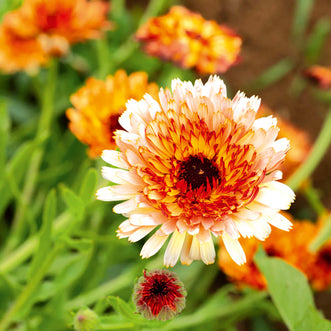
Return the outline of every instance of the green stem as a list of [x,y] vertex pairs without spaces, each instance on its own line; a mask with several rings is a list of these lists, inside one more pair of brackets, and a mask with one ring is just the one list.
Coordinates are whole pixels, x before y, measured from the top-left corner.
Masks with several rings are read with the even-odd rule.
[[17,313],[29,300],[33,294],[38,285],[45,275],[49,268],[51,264],[57,255],[59,250],[60,250],[61,246],[56,246],[52,251],[47,257],[44,262],[40,267],[35,274],[31,279],[31,280],[25,287],[14,303],[10,307],[7,311],[3,316],[0,322],[0,331],[8,330],[8,327],[14,318]]
[[[5,274],[9,272],[14,269],[31,256],[36,249],[39,243],[39,235],[35,235],[27,240],[19,247],[16,250],[6,257],[7,258],[0,263],[0,274]],[[54,229],[54,233],[57,234],[61,232],[64,229],[68,227],[72,220],[70,213],[64,213],[59,216],[55,222]]]
[[82,307],[87,306],[113,293],[130,285],[132,285],[132,281],[135,277],[137,273],[137,265],[124,272],[116,278],[111,280],[88,292],[78,296],[70,301],[66,303],[65,309],[70,311],[71,310],[78,309]]
[[[17,242],[22,232],[27,209],[32,199],[34,193],[40,167],[44,154],[44,146],[38,146],[32,155],[25,178],[25,181],[22,193],[22,199],[14,216],[12,231]],[[42,101],[41,112],[35,139],[38,142],[42,141],[49,136],[53,110],[54,99],[57,77],[57,60],[52,60],[48,70],[48,75]],[[13,246],[17,243],[12,242],[9,246]]]
[[322,215],[327,212],[327,211],[322,202],[320,198],[320,196],[318,192],[312,185],[311,181],[309,180],[308,179],[307,184],[303,185],[302,190],[306,198],[314,210],[319,216]]
[[[139,45],[138,43],[134,41],[134,35],[132,35],[119,47],[113,55],[113,67],[118,67],[124,62],[138,49]],[[175,1],[171,0],[151,0],[148,5],[147,9],[146,9],[144,14],[139,21],[138,26],[142,25],[148,18],[153,17],[159,14],[163,10],[171,5]]]
[[303,163],[289,179],[287,183],[294,191],[298,190],[303,181],[309,178],[309,177],[313,172],[318,165],[325,154],[331,142],[331,110],[330,110],[324,122],[323,126],[309,155],[305,162]]
[[133,323],[127,322],[129,323],[119,323],[113,324],[101,323],[97,328],[97,330],[111,330],[126,329],[130,329],[135,327],[135,324]]
[[242,313],[245,311],[254,309],[257,302],[264,300],[268,296],[267,292],[256,292],[258,293],[251,294],[242,299],[235,302],[219,308],[220,309],[216,311],[212,310],[208,313],[204,311],[204,313],[200,314],[197,312],[187,316],[179,317],[169,324],[165,329],[169,330],[180,329],[194,326],[205,323],[210,320],[215,319],[223,318],[228,316],[232,316],[235,314]]

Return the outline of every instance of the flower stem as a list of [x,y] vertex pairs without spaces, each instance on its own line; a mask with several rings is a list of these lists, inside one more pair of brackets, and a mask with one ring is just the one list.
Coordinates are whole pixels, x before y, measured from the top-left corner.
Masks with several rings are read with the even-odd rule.
[[[39,235],[34,235],[27,240],[19,247],[4,259],[0,263],[0,274],[5,274],[9,272],[14,269],[31,256],[37,247],[39,243]],[[72,220],[71,215],[65,212],[57,218],[55,222],[54,229],[54,233],[57,234],[59,233],[69,225]]]
[[112,324],[108,323],[100,323],[100,324],[97,328],[97,330],[111,330],[126,329],[131,329],[135,327],[135,324],[130,322],[126,322],[128,323],[118,323]]
[[[27,209],[30,203],[34,193],[40,167],[44,153],[44,146],[38,146],[32,155],[25,178],[25,181],[22,192],[22,198],[17,208],[14,218],[12,228],[14,241],[9,244],[9,248],[15,246],[24,229],[24,222],[26,215]],[[49,136],[50,129],[52,118],[54,98],[57,78],[57,60],[52,60],[48,69],[48,75],[42,101],[41,109],[41,113],[35,138],[36,142],[40,142]]]
[[7,330],[11,322],[17,313],[29,300],[31,296],[34,292],[36,288],[48,270],[51,264],[57,255],[62,246],[62,244],[55,247],[47,257],[35,274],[31,279],[30,283],[27,283],[25,287],[21,293],[15,301],[3,316],[0,322],[0,330]]
[[308,179],[318,165],[325,154],[331,142],[331,109],[327,115],[322,128],[310,153],[306,160],[296,171],[289,179],[287,183],[295,192],[305,180]]
[[169,324],[165,329],[168,330],[172,330],[185,328],[202,324],[212,319],[224,318],[228,316],[233,316],[234,314],[243,313],[244,311],[257,309],[253,307],[255,307],[256,303],[263,300],[267,297],[268,293],[266,292],[258,292],[251,294],[242,299],[235,302],[219,308],[218,311],[212,310],[208,313],[200,314],[197,312],[193,314],[181,317],[179,317]]
[[113,279],[86,293],[84,293],[67,302],[66,307],[65,305],[66,310],[71,310],[80,308],[84,306],[87,306],[99,300],[104,298],[108,295],[112,294],[119,290],[131,285],[133,280],[136,276],[137,272],[137,266],[132,266],[134,267],[128,269],[120,275]]

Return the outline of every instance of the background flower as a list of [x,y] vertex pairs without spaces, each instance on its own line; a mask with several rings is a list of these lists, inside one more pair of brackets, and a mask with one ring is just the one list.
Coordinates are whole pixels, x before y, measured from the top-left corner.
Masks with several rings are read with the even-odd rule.
[[79,42],[90,39],[100,38],[103,31],[110,28],[110,23],[107,19],[108,3],[101,1],[71,0],[25,0],[20,8],[9,12],[4,17],[0,27],[0,68],[6,72],[12,72],[22,70],[31,71],[46,63],[50,56],[64,56],[69,50],[70,44]]
[[[305,221],[293,220],[289,214],[285,214],[287,218],[291,219],[294,228],[289,232],[285,233],[277,229],[274,230],[266,241],[262,243],[263,248],[269,256],[277,257],[298,268],[304,273],[315,290],[325,290],[331,285],[331,240],[321,247],[316,253],[312,253],[309,249],[309,245],[317,234],[323,222],[324,216],[317,224],[309,221]],[[258,269],[253,260],[253,258],[260,244],[254,237],[249,239],[241,239],[240,241],[246,253],[247,259],[247,263],[243,266],[237,266],[233,261],[220,240],[220,246],[218,263],[220,267],[230,280],[237,284],[239,287],[248,286],[258,289],[265,289],[267,285],[265,278]]]
[[241,44],[241,38],[228,28],[217,24],[217,22],[205,20],[200,14],[194,13],[183,7],[174,5],[166,15],[150,19],[147,23],[140,27],[136,34],[136,38],[144,44],[144,49],[149,55],[156,56],[166,60],[170,60],[185,68],[193,68],[202,74],[221,73],[226,71],[230,67],[239,61],[239,55]]
[[194,83],[172,80],[172,94],[168,89],[159,91],[160,104],[147,94],[140,102],[132,100],[127,103],[127,109],[119,119],[120,124],[125,130],[116,130],[115,141],[121,152],[105,150],[102,156],[105,161],[124,170],[107,167],[103,167],[102,172],[104,178],[120,185],[101,188],[97,193],[97,198],[106,201],[128,200],[114,207],[115,212],[127,215],[128,219],[120,225],[118,232],[120,238],[127,237],[134,242],[142,238],[160,226],[156,233],[144,244],[141,253],[143,259],[152,256],[160,249],[170,235],[171,237],[165,253],[164,262],[166,266],[174,266],[180,256],[182,263],[187,264],[200,259],[207,264],[214,262],[215,252],[211,234],[222,238],[229,253],[236,263],[241,264],[245,262],[245,255],[237,238],[254,236],[263,241],[271,232],[270,224],[288,231],[292,224],[278,212],[282,209],[287,209],[294,198],[294,194],[290,188],[278,182],[282,175],[281,171],[277,170],[284,158],[289,146],[287,139],[275,140],[278,133],[275,119],[270,116],[254,120],[261,101],[256,97],[246,98],[243,93],[238,93],[233,100],[227,98],[225,84],[216,76],[210,78],[204,86],[199,79]]
[[75,108],[69,108],[66,113],[67,116],[70,121],[69,126],[70,130],[75,134],[78,139],[89,146],[89,154],[92,158],[99,156],[104,149],[115,148],[115,142],[113,136],[114,131],[119,128],[118,119],[124,110],[126,101],[131,98],[140,100],[146,92],[157,98],[158,86],[154,83],[148,83],[148,78],[146,72],[136,72],[129,75],[123,70],[118,70],[113,76],[109,75],[104,82],[94,78],[89,78],[84,86],[71,96],[71,101]]

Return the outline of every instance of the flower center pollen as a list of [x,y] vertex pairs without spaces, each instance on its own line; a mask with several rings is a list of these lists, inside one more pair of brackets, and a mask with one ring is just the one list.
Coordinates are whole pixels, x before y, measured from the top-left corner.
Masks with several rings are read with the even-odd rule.
[[212,187],[220,182],[220,174],[218,169],[214,162],[202,156],[196,155],[198,156],[191,156],[180,164],[180,174],[179,176],[180,180],[184,180],[189,188],[194,190],[199,188],[202,186],[207,187],[208,183]]

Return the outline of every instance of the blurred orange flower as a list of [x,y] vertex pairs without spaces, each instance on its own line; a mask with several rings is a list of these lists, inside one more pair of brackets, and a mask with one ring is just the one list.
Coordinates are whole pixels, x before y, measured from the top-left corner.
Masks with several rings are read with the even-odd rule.
[[326,67],[318,65],[314,65],[306,70],[305,73],[306,76],[318,84],[320,88],[325,88],[323,89],[331,88],[331,67]]
[[156,56],[166,60],[170,60],[179,65],[185,68],[194,68],[199,74],[220,73],[226,72],[230,67],[239,61],[239,54],[242,42],[241,38],[228,28],[217,24],[217,22],[205,20],[200,14],[194,13],[181,6],[173,6],[166,15],[150,19],[148,22],[139,28],[136,34],[136,38],[144,44],[144,49],[149,55]]
[[277,124],[280,130],[278,136],[280,139],[285,137],[289,139],[291,147],[284,161],[280,166],[280,169],[283,173],[283,177],[285,180],[289,178],[298,167],[304,162],[308,155],[312,147],[308,134],[304,130],[300,129],[274,112],[264,104],[261,104],[257,116],[263,117],[272,115],[277,117]]
[[104,149],[111,149],[116,147],[113,137],[113,132],[117,129],[122,129],[118,122],[118,118],[126,108],[125,104],[129,98],[140,100],[146,92],[157,98],[158,92],[158,86],[154,83],[148,83],[148,78],[146,72],[137,72],[127,75],[124,70],[118,70],[114,76],[109,76],[103,81],[93,78],[89,78],[84,86],[71,96],[71,102],[75,108],[69,108],[66,113],[70,122],[69,127],[79,140],[89,146],[88,155],[93,158],[99,156]]
[[64,55],[68,52],[70,44],[90,39],[99,38],[103,30],[110,28],[110,24],[107,20],[108,3],[100,1],[74,0],[25,0],[20,8],[7,13],[4,17],[0,27],[1,31],[0,46],[0,67],[3,71],[10,72],[21,70],[27,70],[45,64],[50,56],[60,56]]
[[[316,224],[309,221],[297,221],[292,219],[293,227],[290,232],[284,232],[278,229],[274,229],[268,239],[262,245],[267,254],[270,256],[278,257],[301,270],[307,277],[312,286],[316,290],[326,290],[331,284],[331,241],[327,242],[317,253],[310,252],[308,248],[312,240],[318,232],[321,226],[320,222]],[[247,285],[256,289],[264,289],[268,286],[265,279],[258,269],[253,260],[254,255],[258,249],[259,241],[254,238],[242,239],[240,241],[246,253],[247,259],[247,264],[240,266],[233,262],[220,240],[219,260],[218,261],[220,267],[229,278],[240,287]],[[286,214],[287,218],[291,219],[290,215]]]
[[9,73],[14,72],[20,70],[24,70],[30,72],[34,72],[42,65],[46,64],[49,59],[49,57],[45,52],[41,44],[37,39],[33,38],[21,38],[14,34],[9,31],[4,26],[0,26],[0,70]]

